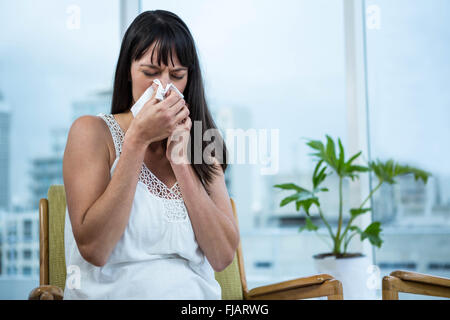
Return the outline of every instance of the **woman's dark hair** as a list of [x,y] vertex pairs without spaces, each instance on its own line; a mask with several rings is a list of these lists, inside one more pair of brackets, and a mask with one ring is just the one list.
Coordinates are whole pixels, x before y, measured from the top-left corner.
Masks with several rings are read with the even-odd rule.
[[[138,15],[128,28],[122,42],[114,79],[114,87],[112,99],[111,114],[123,113],[131,108],[133,102],[131,76],[130,70],[132,62],[141,58],[152,44],[155,43],[155,47],[158,52],[158,66],[162,62],[168,66],[169,54],[172,61],[172,49],[175,49],[176,54],[182,66],[188,67],[188,79],[186,87],[183,93],[185,100],[189,106],[190,116],[192,123],[190,135],[191,150],[190,155],[191,163],[197,175],[207,191],[206,184],[210,183],[216,171],[214,166],[203,163],[203,151],[208,144],[201,136],[199,141],[194,141],[194,121],[202,121],[202,133],[209,129],[217,129],[209,110],[205,96],[203,81],[194,40],[186,24],[174,13],[162,10],[145,11]],[[225,144],[221,136],[216,134],[214,143],[221,143],[223,155],[213,155],[220,161],[223,172],[225,172],[227,165],[226,157],[227,153]],[[194,152],[201,148],[202,163],[195,163]],[[162,143],[166,147],[167,139]],[[153,51],[151,56],[153,60]]]

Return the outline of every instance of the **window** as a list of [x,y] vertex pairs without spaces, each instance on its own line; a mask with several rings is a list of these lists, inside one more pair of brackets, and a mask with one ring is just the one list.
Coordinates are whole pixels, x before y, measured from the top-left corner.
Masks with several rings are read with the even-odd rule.
[[22,274],[25,276],[31,276],[32,272],[32,268],[28,266],[26,266],[22,268]]
[[32,256],[32,251],[29,249],[27,249],[23,251],[23,258],[26,260],[31,260]]
[[13,249],[9,249],[7,252],[8,261],[9,260],[16,260],[17,258],[17,250]]
[[17,225],[13,223],[9,223],[8,226],[7,235],[8,239],[8,243],[13,244],[17,241]]
[[[140,0],[140,10],[164,9],[176,13],[188,24],[197,45],[209,106],[220,129],[234,128],[279,130],[278,173],[271,175],[261,175],[262,166],[232,164],[227,171],[226,180],[230,194],[237,204],[248,288],[316,273],[312,255],[329,251],[330,247],[313,233],[298,233],[298,227],[306,222],[293,206],[279,207],[280,200],[287,195],[272,187],[276,183],[294,182],[307,188],[314,166],[304,138],[324,140],[325,134],[341,139],[346,149],[353,135],[346,98],[346,38],[342,0],[285,0],[280,6],[272,1],[210,1]],[[33,246],[33,221],[20,214],[36,214],[40,198],[46,197],[49,184],[62,183],[62,156],[69,126],[79,115],[109,112],[113,77],[121,40],[119,21],[121,14],[118,0],[78,1],[72,4],[55,0],[49,0],[31,8],[29,1],[0,1],[0,29],[9,31],[1,33],[2,71],[0,75],[0,181],[9,174],[9,183],[0,186],[0,208],[10,208],[1,224],[5,256],[0,271],[10,276],[26,275],[37,281],[39,276],[37,246]],[[433,176],[426,185],[406,175],[394,186],[383,186],[373,198],[372,220],[382,221],[384,243],[381,249],[374,250],[375,261],[384,275],[395,269],[411,270],[450,277],[448,253],[450,234],[450,169],[445,146],[450,137],[450,92],[447,87],[450,64],[449,28],[450,4],[447,0],[361,0],[366,13],[364,26],[368,119],[361,126],[368,129],[370,155],[372,159],[389,157],[431,171]],[[329,194],[321,198],[325,214],[331,223],[336,223],[337,189],[335,180],[328,180]],[[348,206],[354,195],[344,190],[344,206]],[[0,284],[0,291],[14,291]],[[322,226],[318,235],[327,233]]]
[[10,275],[16,275],[17,273],[17,267],[15,266],[8,266],[7,269],[7,274]]
[[32,234],[32,221],[30,220],[25,220],[23,221],[24,233],[24,239],[25,241],[29,241],[33,239]]
[[384,185],[375,196],[373,218],[383,222],[384,245],[375,251],[376,260],[383,276],[396,269],[408,270],[450,278],[450,257],[448,253],[450,245],[450,165],[448,161],[449,150],[445,147],[450,139],[450,95],[447,84],[450,71],[450,46],[447,40],[450,35],[448,24],[450,17],[450,3],[445,0],[426,1],[414,0],[373,0],[365,2],[369,21],[366,28],[369,107],[370,142],[372,158],[389,158],[420,167],[433,175],[426,185],[421,181],[414,181],[413,176],[404,176],[395,186]]
[[[0,29],[9,31],[0,33],[1,70],[0,75],[0,143],[8,143],[0,149],[0,178],[8,173],[11,178],[7,187],[0,185],[0,208],[2,208],[3,195],[10,190],[7,196],[12,208],[4,215],[6,221],[14,222],[15,226],[10,228],[3,224],[5,239],[9,246],[16,247],[30,266],[39,265],[39,254],[32,255],[30,250],[23,251],[23,242],[35,251],[33,244],[38,242],[37,223],[23,215],[37,216],[39,200],[46,197],[50,184],[62,184],[62,157],[69,128],[75,118],[88,113],[109,112],[115,66],[120,47],[120,27],[119,0],[105,0],[93,1],[81,0],[72,2],[53,0],[47,0],[37,5],[31,1],[0,1]],[[24,274],[33,278],[16,286],[23,289],[30,283],[30,291],[39,278],[39,272],[34,272],[19,259],[16,263],[1,269],[5,273],[12,275]],[[8,292],[6,296],[13,292],[16,296],[10,296],[11,299],[26,297],[29,292],[20,292],[3,285],[0,279],[0,291]],[[96,106],[89,109],[85,105]],[[25,281],[19,276],[17,281]]]

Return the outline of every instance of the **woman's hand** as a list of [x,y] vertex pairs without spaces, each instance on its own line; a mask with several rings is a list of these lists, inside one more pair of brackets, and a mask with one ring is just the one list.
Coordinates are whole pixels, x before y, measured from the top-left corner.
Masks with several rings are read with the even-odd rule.
[[126,132],[134,135],[134,138],[137,143],[147,146],[153,142],[162,140],[168,137],[176,128],[178,124],[189,115],[189,111],[185,104],[185,102],[174,90],[170,90],[165,99],[161,101],[157,100],[155,96],[157,91],[158,85],[153,82],[153,94],[151,98],[132,121],[130,127]]
[[192,122],[190,116],[186,116],[176,127],[169,137],[167,143],[166,156],[171,164],[189,164],[188,153],[188,144],[190,136],[190,131],[192,126]]

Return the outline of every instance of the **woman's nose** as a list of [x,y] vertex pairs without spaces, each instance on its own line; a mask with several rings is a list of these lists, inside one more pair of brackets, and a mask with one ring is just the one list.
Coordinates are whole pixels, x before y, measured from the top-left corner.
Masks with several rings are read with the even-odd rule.
[[167,87],[167,86],[170,82],[170,78],[168,74],[167,75],[163,73],[160,78],[161,79],[159,79],[164,89],[165,88]]

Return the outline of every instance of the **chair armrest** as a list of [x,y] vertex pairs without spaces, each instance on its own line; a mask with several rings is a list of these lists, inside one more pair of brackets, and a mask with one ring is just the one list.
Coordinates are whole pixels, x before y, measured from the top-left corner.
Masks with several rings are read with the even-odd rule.
[[405,281],[410,281],[422,283],[432,285],[443,287],[447,287],[450,288],[450,279],[448,278],[443,278],[425,274],[413,272],[397,270],[390,273],[390,275],[398,278]]
[[63,290],[60,288],[56,286],[50,285],[40,285],[40,286],[32,290],[29,295],[28,299],[31,300],[62,300],[63,298]]
[[290,298],[289,292],[296,289],[303,288],[320,285],[329,280],[334,280],[333,276],[326,274],[322,274],[309,277],[300,278],[259,287],[251,289],[247,294],[248,299],[258,299],[259,297],[263,298],[270,295],[271,297],[278,298]]

